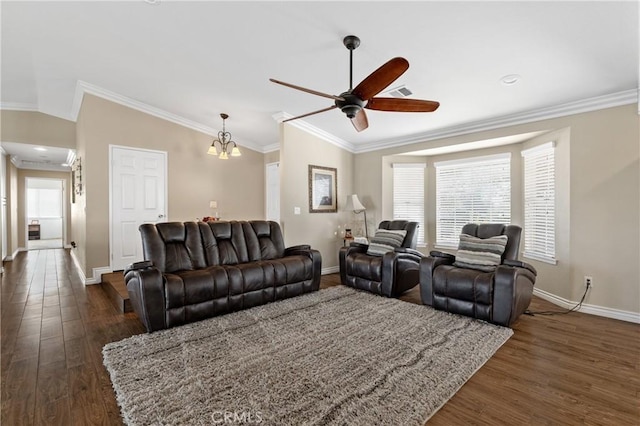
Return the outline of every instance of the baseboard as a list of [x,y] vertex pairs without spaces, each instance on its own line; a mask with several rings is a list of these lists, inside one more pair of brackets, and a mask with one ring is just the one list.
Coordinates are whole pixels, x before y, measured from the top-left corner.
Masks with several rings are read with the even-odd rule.
[[13,261],[19,252],[27,251],[27,249],[22,247],[18,247],[12,254],[5,257],[4,261]]
[[86,285],[86,278],[83,269],[80,264],[79,260],[76,255],[75,251],[71,250],[70,253],[71,257],[76,268],[77,272],[80,277],[82,284]]
[[101,284],[102,280],[102,274],[110,273],[113,272],[110,267],[101,267],[97,268],[93,268],[93,277],[86,280],[85,285]]
[[92,277],[86,277],[78,259],[75,254],[75,251],[71,250],[70,253],[80,277],[81,281],[84,285],[89,285],[100,284],[102,281],[102,274],[110,273],[113,272],[110,267],[101,267],[92,269]]
[[321,271],[321,275],[325,275],[329,274],[338,273],[339,271],[339,266],[334,266],[332,267],[322,268]]
[[[640,313],[621,310],[583,303],[581,307],[576,311],[580,312],[629,322],[636,323],[640,323]],[[535,295],[565,309],[570,309],[577,305],[578,301],[571,301],[540,289],[534,288],[533,294]]]

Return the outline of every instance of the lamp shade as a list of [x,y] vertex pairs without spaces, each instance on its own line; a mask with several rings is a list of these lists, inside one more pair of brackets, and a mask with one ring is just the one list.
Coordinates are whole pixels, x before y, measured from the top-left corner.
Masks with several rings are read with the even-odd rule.
[[357,213],[367,210],[366,209],[359,200],[357,194],[347,195],[347,201],[346,208],[344,208],[348,211],[353,211]]

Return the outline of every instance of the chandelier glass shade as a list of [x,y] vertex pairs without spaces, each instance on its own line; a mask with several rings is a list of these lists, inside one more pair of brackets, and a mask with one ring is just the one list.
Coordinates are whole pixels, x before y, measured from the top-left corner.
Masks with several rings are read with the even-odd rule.
[[230,157],[238,157],[242,155],[236,143],[232,140],[231,133],[225,130],[225,121],[229,116],[224,113],[219,114],[223,120],[223,129],[218,134],[217,138],[213,140],[206,154],[217,156],[222,160],[226,160]]

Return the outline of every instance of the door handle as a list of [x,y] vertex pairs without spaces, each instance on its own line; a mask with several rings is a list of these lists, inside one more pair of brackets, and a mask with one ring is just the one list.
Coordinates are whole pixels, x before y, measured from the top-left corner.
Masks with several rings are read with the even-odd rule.
[[158,217],[159,219],[164,218],[164,215],[163,214],[159,214]]

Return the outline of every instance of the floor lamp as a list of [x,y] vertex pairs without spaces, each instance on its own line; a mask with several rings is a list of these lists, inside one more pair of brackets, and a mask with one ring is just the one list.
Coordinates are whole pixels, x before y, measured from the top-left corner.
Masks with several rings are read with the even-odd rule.
[[358,213],[364,213],[365,229],[365,235],[368,241],[368,229],[367,222],[366,209],[359,200],[357,194],[347,195],[347,199],[346,210],[348,211],[352,211],[357,214]]

